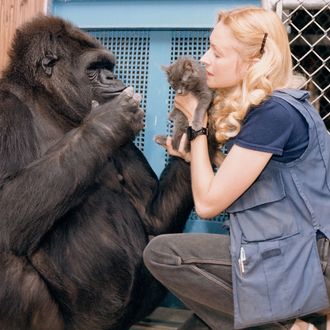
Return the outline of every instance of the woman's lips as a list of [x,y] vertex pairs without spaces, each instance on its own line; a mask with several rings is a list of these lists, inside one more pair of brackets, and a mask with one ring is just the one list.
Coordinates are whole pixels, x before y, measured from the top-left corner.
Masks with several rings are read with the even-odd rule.
[[213,76],[213,74],[211,74],[211,73],[207,71],[207,76]]

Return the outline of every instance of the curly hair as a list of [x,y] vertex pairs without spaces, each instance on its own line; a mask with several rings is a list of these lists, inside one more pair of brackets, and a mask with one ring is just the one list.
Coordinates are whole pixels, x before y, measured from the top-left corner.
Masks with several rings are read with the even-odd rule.
[[252,61],[242,81],[234,89],[226,90],[217,90],[215,95],[211,117],[216,133],[216,140],[221,146],[229,139],[237,135],[241,128],[241,124],[250,108],[259,105],[268,97],[272,94],[273,90],[283,88],[298,87],[302,82],[303,78],[293,74],[290,48],[286,29],[278,16],[274,13],[261,8],[253,7],[248,7],[220,13],[218,17],[218,21],[227,26],[231,31],[234,37],[241,43],[242,47],[240,51],[242,61]]

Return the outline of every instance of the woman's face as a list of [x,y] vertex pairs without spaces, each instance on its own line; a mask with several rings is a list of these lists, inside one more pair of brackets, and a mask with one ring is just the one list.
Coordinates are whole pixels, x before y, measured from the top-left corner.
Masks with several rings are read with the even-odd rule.
[[240,54],[240,50],[244,50],[242,44],[233,36],[231,31],[227,26],[220,22],[215,27],[210,36],[210,47],[206,53],[203,56],[200,61],[205,65],[207,74],[207,84],[209,88],[216,89],[231,88],[236,86],[242,79],[246,71],[247,67],[243,62]]

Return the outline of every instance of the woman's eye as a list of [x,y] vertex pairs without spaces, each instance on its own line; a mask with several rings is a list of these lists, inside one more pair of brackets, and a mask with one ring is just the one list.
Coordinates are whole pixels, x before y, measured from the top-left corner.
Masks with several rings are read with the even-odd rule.
[[222,57],[222,54],[215,49],[213,49],[212,52],[215,58],[219,58]]

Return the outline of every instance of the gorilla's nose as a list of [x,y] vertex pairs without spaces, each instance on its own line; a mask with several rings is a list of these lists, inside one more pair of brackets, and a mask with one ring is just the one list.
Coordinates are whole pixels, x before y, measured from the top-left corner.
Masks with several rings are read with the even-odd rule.
[[103,68],[104,69],[100,69],[100,71],[99,78],[101,83],[106,84],[111,84],[116,78],[116,77],[113,73],[113,72],[107,69]]

